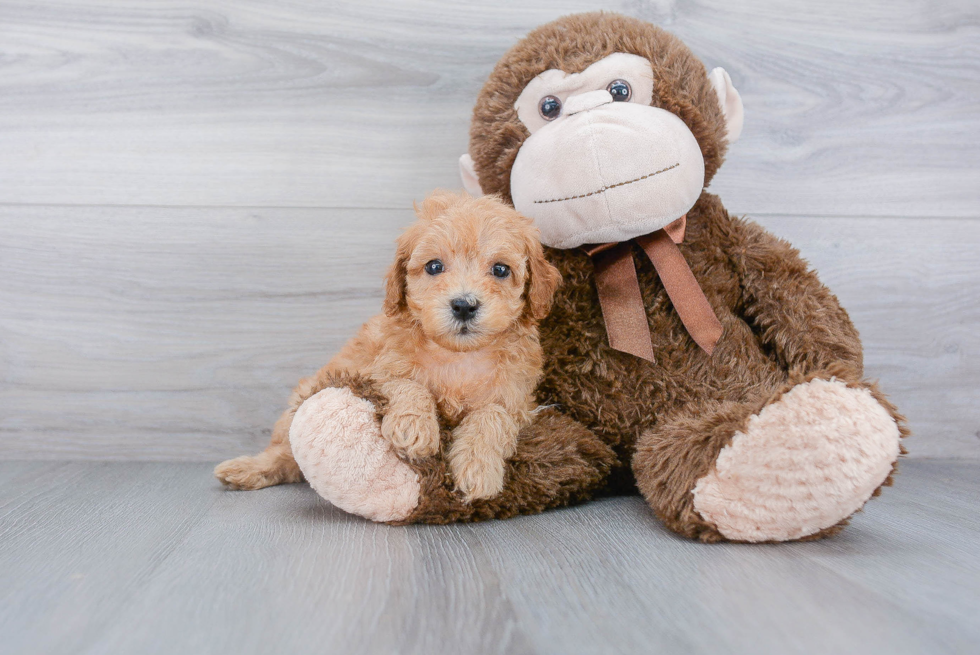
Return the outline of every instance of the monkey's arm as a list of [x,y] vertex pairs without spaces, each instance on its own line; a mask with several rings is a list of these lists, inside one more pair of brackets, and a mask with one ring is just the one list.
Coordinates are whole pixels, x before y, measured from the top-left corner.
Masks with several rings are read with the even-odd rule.
[[754,223],[738,219],[730,219],[734,228],[732,235],[735,240],[729,249],[743,289],[743,316],[755,329],[761,341],[772,349],[784,366],[804,373],[841,363],[849,365],[859,377],[863,369],[862,346],[856,329],[834,294],[821,283],[816,275],[790,244],[770,234]]

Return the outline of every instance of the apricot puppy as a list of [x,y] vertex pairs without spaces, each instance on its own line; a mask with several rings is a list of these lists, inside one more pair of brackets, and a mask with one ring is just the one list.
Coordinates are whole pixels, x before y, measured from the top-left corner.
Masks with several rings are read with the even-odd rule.
[[378,349],[368,369],[391,403],[381,427],[383,436],[409,458],[430,456],[439,450],[438,412],[455,426],[448,459],[455,482],[468,500],[491,497],[503,490],[505,459],[515,452],[519,430],[528,420],[543,362],[536,321],[546,316],[561,278],[556,269],[545,261],[536,229],[529,220],[497,199],[440,193],[429,197],[417,210],[419,220],[399,238],[396,259],[387,276],[384,315],[373,319],[361,330],[369,350]]
[[519,429],[528,421],[543,363],[537,325],[550,309],[552,298],[562,277],[544,258],[536,227],[507,204],[492,196],[478,198],[438,191],[416,207],[418,219],[398,240],[396,258],[387,275],[384,313],[371,319],[315,377],[301,381],[290,400],[290,407],[277,424],[269,448],[261,455],[233,459],[216,467],[216,476],[233,488],[255,488],[302,479],[288,446],[288,432],[293,416],[316,379],[344,370],[362,373],[377,381],[390,404],[381,426],[382,434],[404,458],[415,459],[435,455],[440,449],[439,414],[454,428],[447,459],[456,484],[468,500],[493,497],[503,489],[505,460],[515,452]]

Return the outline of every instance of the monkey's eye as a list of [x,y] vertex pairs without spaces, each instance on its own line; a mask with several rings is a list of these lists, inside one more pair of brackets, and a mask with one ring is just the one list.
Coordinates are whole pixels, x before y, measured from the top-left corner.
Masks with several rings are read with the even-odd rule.
[[628,101],[631,96],[631,88],[628,82],[622,79],[618,79],[611,82],[607,87],[607,91],[611,94],[613,101]]
[[432,260],[425,264],[424,270],[428,274],[434,276],[439,274],[444,271],[444,264],[439,260]]
[[501,279],[504,279],[508,277],[510,273],[510,267],[504,264],[500,263],[495,263],[492,268],[491,271],[494,276]]
[[547,121],[551,121],[560,116],[561,112],[562,104],[560,99],[554,96],[549,95],[542,98],[539,104],[539,111],[542,117]]

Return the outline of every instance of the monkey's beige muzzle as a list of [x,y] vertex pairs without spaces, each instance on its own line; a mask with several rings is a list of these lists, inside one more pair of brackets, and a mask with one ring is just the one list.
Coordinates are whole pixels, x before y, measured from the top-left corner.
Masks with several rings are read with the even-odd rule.
[[602,96],[612,99],[606,91],[594,91],[567,98],[564,116],[532,133],[520,149],[511,172],[511,193],[515,208],[535,221],[544,244],[558,248],[574,248],[586,243],[620,242],[661,229],[687,212],[699,198],[704,182],[704,162],[696,139],[681,119],[666,110],[632,103],[602,102]]
[[722,333],[721,325],[676,244],[683,239],[686,214],[699,198],[704,182],[704,164],[699,145],[689,128],[675,114],[658,108],[631,103],[613,103],[608,91],[596,90],[568,97],[561,118],[536,130],[523,144],[511,171],[511,194],[516,208],[533,219],[540,230],[542,243],[555,248],[583,247],[593,260],[599,297],[611,348],[654,361],[651,336],[634,266],[631,241],[635,241],[652,261],[672,302],[691,337],[710,355]]

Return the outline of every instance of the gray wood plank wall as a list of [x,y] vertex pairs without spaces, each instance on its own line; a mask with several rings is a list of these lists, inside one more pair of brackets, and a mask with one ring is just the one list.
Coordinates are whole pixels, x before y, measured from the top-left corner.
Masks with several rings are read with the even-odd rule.
[[680,35],[709,66],[725,66],[743,95],[747,128],[712,186],[733,213],[749,215],[798,245],[849,310],[865,339],[868,368],[911,419],[916,437],[908,443],[912,456],[980,457],[980,143],[980,7],[971,0],[872,2],[596,2],[525,0],[518,2],[190,2],[84,0],[70,5],[8,1],[0,4],[0,458],[216,459],[261,447],[293,381],[322,364],[380,303],[380,280],[399,227],[411,221],[411,202],[436,187],[457,187],[456,159],[466,148],[469,115],[476,93],[498,57],[527,30],[565,13],[605,7],[650,20]]

